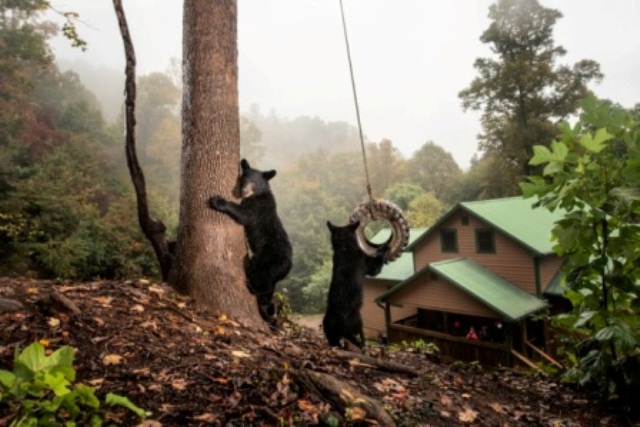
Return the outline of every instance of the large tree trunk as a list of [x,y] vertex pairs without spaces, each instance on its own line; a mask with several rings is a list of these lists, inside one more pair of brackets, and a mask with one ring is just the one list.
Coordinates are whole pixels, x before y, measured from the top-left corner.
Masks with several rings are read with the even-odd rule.
[[251,326],[264,327],[258,311],[255,297],[248,292],[243,265],[246,249],[243,229],[229,218],[208,208],[208,199],[214,194],[219,194],[230,200],[234,200],[232,192],[236,184],[239,167],[239,119],[237,77],[237,0],[184,0],[183,49],[184,79],[180,211],[175,258],[170,276],[170,283],[178,290],[188,294],[201,304]]

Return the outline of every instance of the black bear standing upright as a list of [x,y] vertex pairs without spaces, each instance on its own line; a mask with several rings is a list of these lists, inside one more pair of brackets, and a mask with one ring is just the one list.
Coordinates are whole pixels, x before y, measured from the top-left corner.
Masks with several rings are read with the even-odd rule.
[[342,337],[360,348],[364,347],[364,336],[362,319],[360,312],[363,302],[363,284],[365,275],[374,276],[380,273],[387,253],[389,249],[388,245],[379,245],[376,256],[369,256],[362,251],[357,243],[356,232],[359,222],[340,227],[334,225],[330,222],[326,222],[330,231],[333,250],[333,268],[326,311],[323,321],[323,329],[330,346],[339,346]]
[[225,213],[244,227],[250,251],[249,261],[246,267],[246,273],[248,280],[248,287],[252,294],[256,295],[261,315],[266,320],[270,320],[276,312],[272,300],[277,282],[285,278],[291,270],[292,262],[292,248],[287,234],[277,214],[276,203],[274,196],[270,189],[269,182],[276,174],[275,170],[264,172],[251,168],[247,160],[241,159],[241,167],[240,186],[242,195],[240,204],[229,201],[217,195],[210,198],[209,204],[212,209]]

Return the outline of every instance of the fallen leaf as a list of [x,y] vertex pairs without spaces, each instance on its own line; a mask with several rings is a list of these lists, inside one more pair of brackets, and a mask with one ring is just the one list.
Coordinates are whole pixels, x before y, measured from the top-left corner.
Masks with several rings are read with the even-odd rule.
[[39,289],[35,287],[28,287],[25,292],[30,295],[37,295],[39,293]]
[[350,407],[345,410],[345,414],[348,419],[352,421],[361,420],[365,419],[366,415],[366,411],[362,408],[357,406],[353,407]]
[[160,422],[153,420],[146,420],[136,426],[137,427],[162,427],[162,425]]
[[465,411],[459,413],[458,416],[459,421],[463,422],[464,423],[473,423],[477,417],[478,414],[479,413],[469,408],[465,408]]
[[50,317],[47,322],[50,327],[52,328],[56,328],[60,326],[60,319],[59,319],[55,317]]
[[87,381],[87,383],[91,385],[93,387],[98,387],[104,382],[104,378],[95,378],[97,379],[92,379]]
[[145,307],[140,304],[135,304],[137,305],[132,306],[130,310],[130,311],[135,312],[141,313],[145,311]]
[[490,409],[491,408],[497,413],[502,414],[506,413],[505,412],[502,405],[496,402],[494,402],[489,405]]
[[314,404],[307,400],[301,400],[303,399],[299,400],[298,401],[298,405],[299,409],[306,412],[317,413],[318,411],[317,407]]
[[135,369],[132,372],[137,375],[144,376],[150,376],[151,372],[149,367],[143,367],[145,368]]
[[177,378],[179,379],[174,379],[171,384],[173,389],[180,391],[182,391],[186,389],[187,385],[188,384],[186,380],[182,378]]
[[43,347],[48,347],[50,343],[50,340],[46,338],[43,338],[38,341]]
[[103,357],[102,362],[103,364],[107,366],[112,365],[117,365],[121,364],[123,357],[119,355],[115,354],[108,354]]
[[450,396],[443,394],[440,398],[440,403],[445,406],[451,406],[453,402]]
[[107,296],[99,296],[94,298],[97,303],[101,305],[106,307],[110,305],[113,300],[113,297]]
[[232,350],[232,355],[239,358],[250,358],[251,356],[243,351],[239,350],[234,350],[233,352]]
[[165,290],[155,284],[152,284],[148,289],[149,292],[155,293],[160,295],[165,293]]
[[154,331],[158,330],[158,328],[157,323],[153,320],[149,320],[140,324],[141,327],[145,328],[149,328],[153,330]]
[[217,416],[211,413],[205,413],[203,414],[194,416],[193,420],[209,423],[213,423],[217,420]]

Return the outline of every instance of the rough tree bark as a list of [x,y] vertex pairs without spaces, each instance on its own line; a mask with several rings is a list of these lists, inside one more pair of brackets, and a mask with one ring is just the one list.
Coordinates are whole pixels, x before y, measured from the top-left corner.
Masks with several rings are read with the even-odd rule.
[[243,229],[229,218],[208,208],[208,199],[215,193],[231,200],[238,200],[232,193],[237,183],[240,141],[237,78],[237,0],[184,0],[183,21],[183,79],[184,87],[182,113],[183,117],[180,210],[176,250],[169,281],[177,290],[187,293],[200,303],[219,313],[224,313],[245,324],[262,328],[266,326],[259,315],[255,298],[248,292],[243,265],[246,249]]
[[184,0],[183,47],[184,80],[180,212],[177,242],[171,251],[165,234],[166,228],[161,221],[150,218],[144,176],[137,159],[135,145],[135,56],[121,0],[113,0],[124,44],[127,62],[126,75],[126,152],[128,165],[136,193],[139,224],[155,250],[163,278],[178,290],[191,296],[195,301],[217,313],[223,313],[244,324],[262,329],[266,327],[259,314],[255,297],[248,292],[243,264],[246,253],[243,229],[229,218],[208,208],[208,199],[215,193],[232,200],[238,174],[240,137],[237,80],[237,0]]

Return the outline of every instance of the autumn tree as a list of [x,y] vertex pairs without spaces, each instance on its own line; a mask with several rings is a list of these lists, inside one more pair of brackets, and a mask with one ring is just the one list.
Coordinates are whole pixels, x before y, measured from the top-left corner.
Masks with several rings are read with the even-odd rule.
[[479,74],[468,87],[459,93],[464,109],[482,111],[482,122],[483,132],[479,137],[479,147],[481,151],[497,154],[490,159],[503,163],[498,167],[488,169],[489,173],[500,174],[502,181],[508,180],[514,184],[505,186],[502,196],[512,195],[517,191],[517,182],[533,171],[527,161],[532,156],[532,147],[537,144],[548,145],[557,132],[555,124],[576,112],[579,102],[588,92],[587,83],[602,79],[599,65],[591,60],[580,60],[572,66],[555,64],[567,51],[554,43],[553,28],[562,15],[559,11],[543,7],[537,0],[499,0],[489,8],[490,27],[480,37],[481,41],[489,45],[496,58],[478,58],[473,65]]
[[381,142],[367,144],[367,161],[371,185],[374,196],[381,196],[390,187],[403,179],[406,173],[406,162],[403,158],[397,147],[395,147],[391,141],[384,138]]

